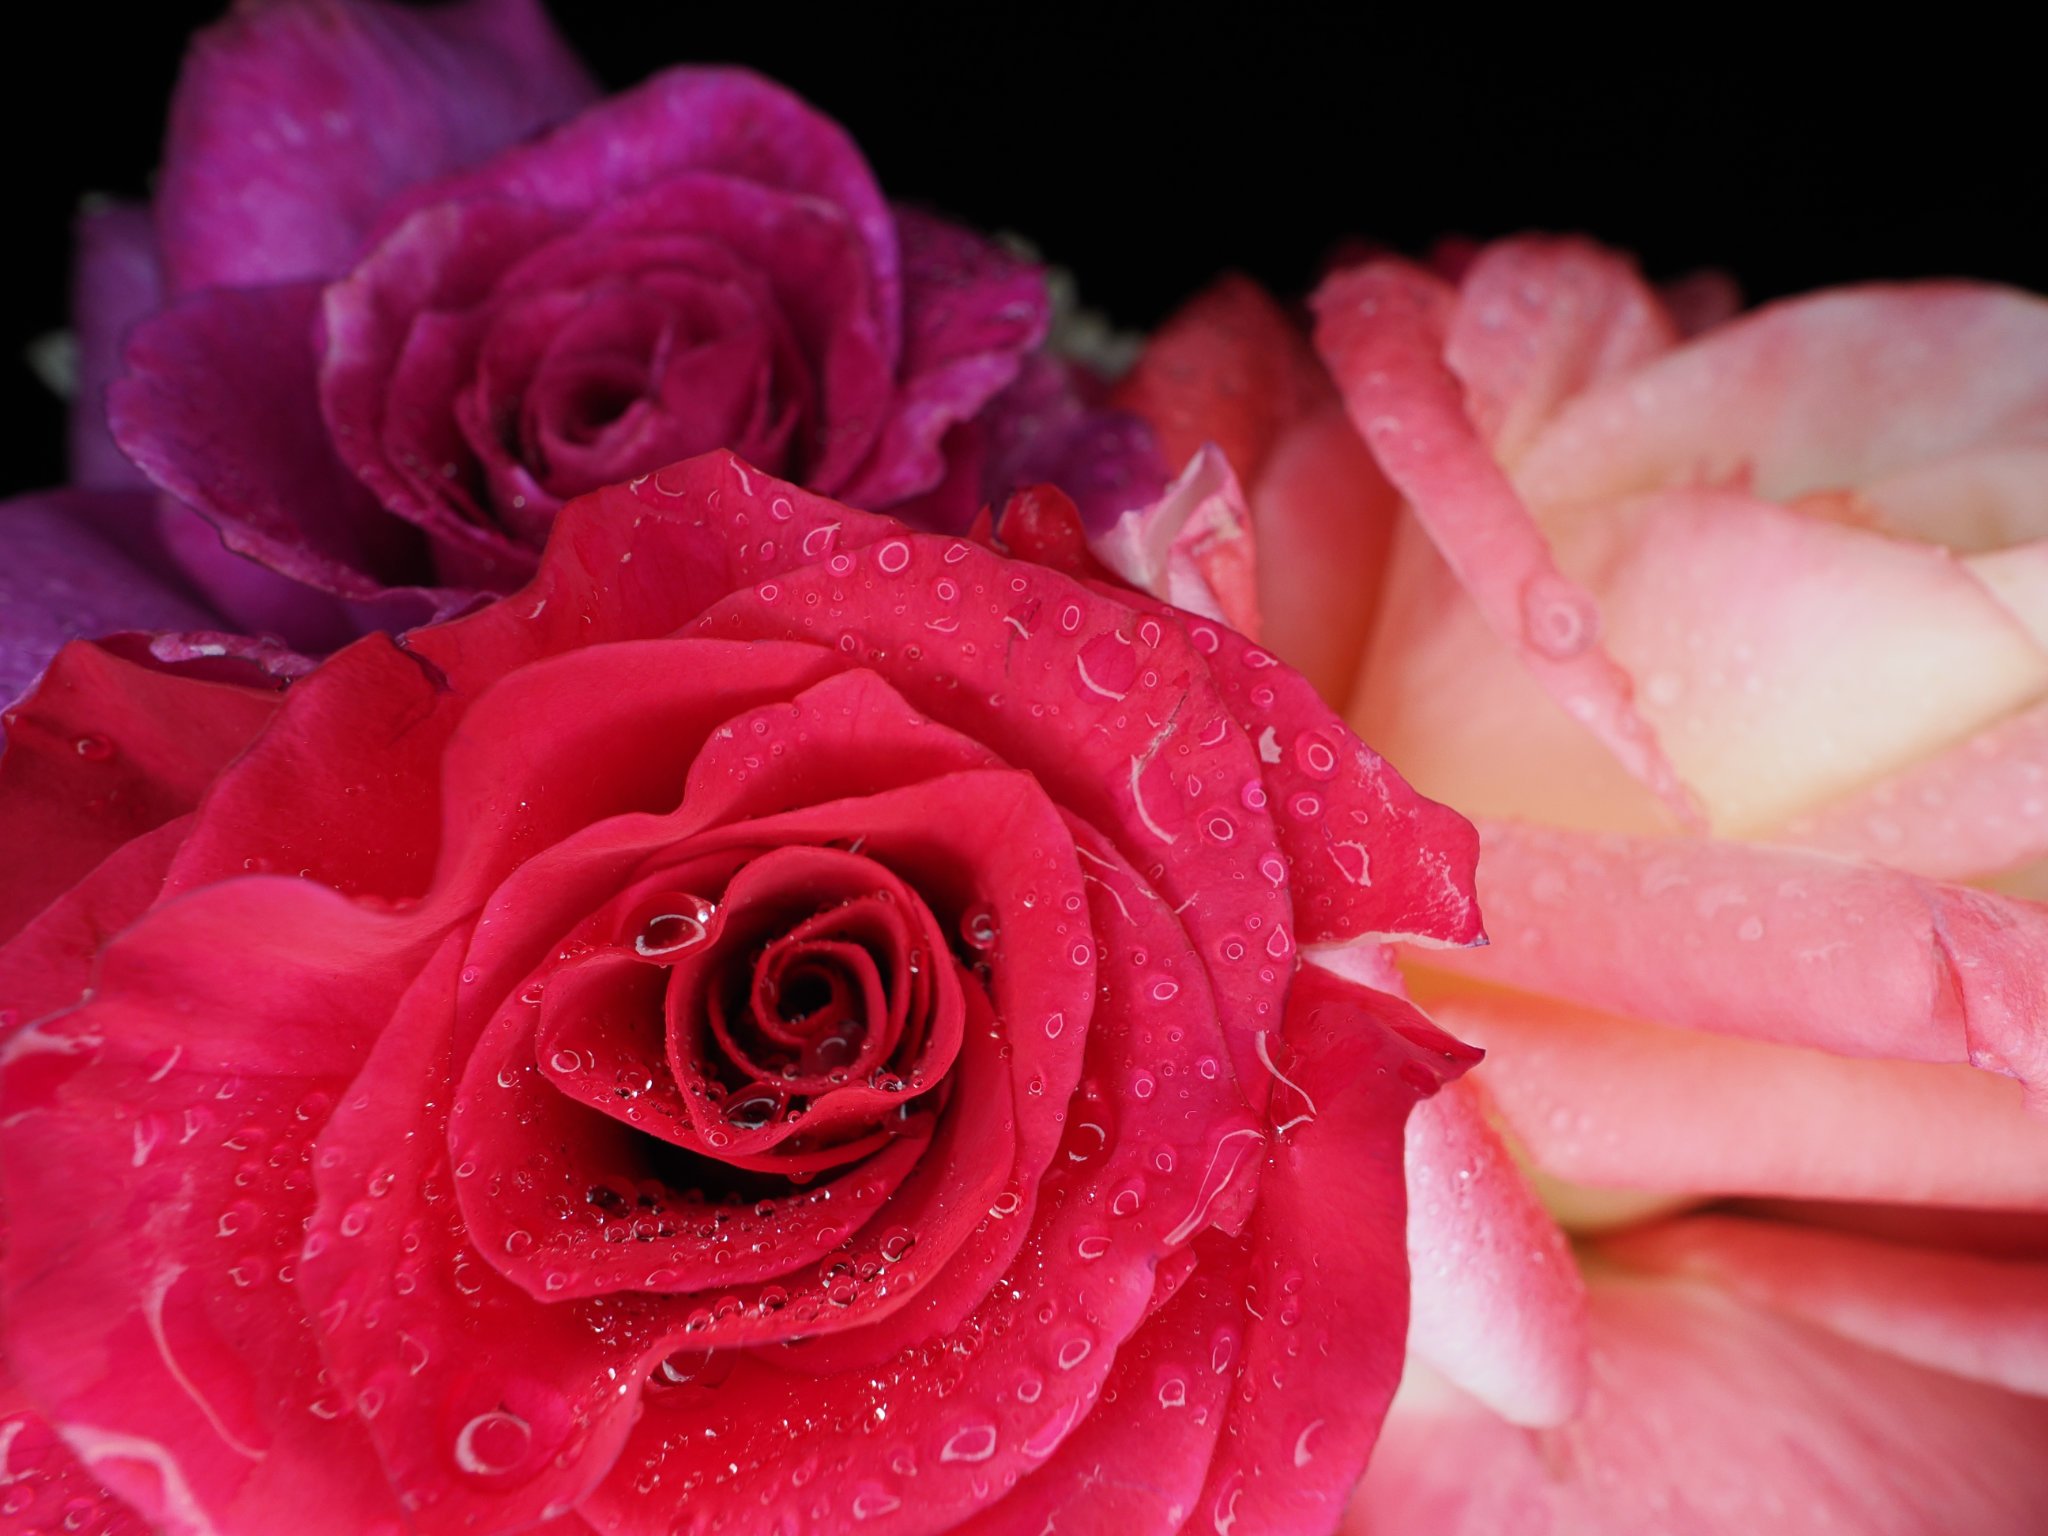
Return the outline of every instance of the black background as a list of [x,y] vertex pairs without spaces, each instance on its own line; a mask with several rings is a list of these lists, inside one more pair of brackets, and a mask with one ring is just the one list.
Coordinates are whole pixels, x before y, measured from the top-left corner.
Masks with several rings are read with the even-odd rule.
[[[1125,326],[1151,325],[1223,267],[1244,269],[1284,293],[1304,290],[1335,241],[1358,235],[1417,249],[1447,231],[1484,236],[1532,227],[1590,232],[1637,252],[1653,276],[1721,266],[1759,299],[1853,278],[1972,275],[2048,290],[2041,91],[2031,50],[1951,7],[1890,30],[1862,16],[1824,33],[1710,7],[1635,12],[1627,27],[1526,11],[1505,22],[1473,9],[1154,5],[893,7],[553,0],[557,22],[609,86],[626,85],[673,61],[738,61],[778,77],[850,127],[889,193],[938,206],[981,226],[1018,231],[1079,275],[1084,298]],[[0,332],[8,491],[61,478],[61,411],[22,361],[29,340],[64,323],[71,213],[84,192],[145,193],[185,35],[220,12],[218,4],[35,7],[36,41],[15,41],[4,99],[10,292]]]

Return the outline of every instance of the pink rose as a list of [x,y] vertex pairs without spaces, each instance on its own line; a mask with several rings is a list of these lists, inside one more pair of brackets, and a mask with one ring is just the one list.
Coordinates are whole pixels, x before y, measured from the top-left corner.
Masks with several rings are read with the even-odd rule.
[[[1408,1110],[1471,1060],[1369,970],[1387,935],[1474,942],[1471,826],[1413,792],[1290,670],[1228,630],[1125,589],[842,506],[716,453],[571,503],[524,590],[458,620],[356,642],[286,689],[224,662],[166,668],[136,645],[71,645],[11,719],[0,787],[0,1184],[5,1214],[0,1508],[15,1524],[133,1531],[124,1503],[173,1536],[791,1532],[1332,1531],[1398,1376],[1406,1298],[1400,1146]],[[1044,552],[1078,548],[1078,516],[1051,491],[1023,500],[1004,533]],[[1303,960],[1324,949],[1368,964],[1356,979]]]
[[[1465,955],[1411,949],[1403,965],[1416,999],[1488,1060],[1410,1123],[1410,1246],[1416,1281],[1410,1369],[1349,1529],[1444,1536],[1849,1530],[1892,1536],[2039,1532],[2048,1514],[2048,909],[2039,906],[2048,842],[2048,305],[2024,294],[1964,283],[1853,287],[1738,314],[1711,283],[1660,295],[1623,258],[1580,241],[1513,240],[1481,249],[1454,282],[1394,259],[1339,271],[1316,295],[1314,341],[1370,459],[1329,452],[1317,475],[1275,472],[1321,406],[1287,411],[1243,472],[1262,590],[1304,594],[1289,619],[1310,638],[1374,604],[1371,640],[1356,657],[1319,658],[1319,679],[1425,789],[1479,816],[1490,949]],[[1194,310],[1131,384],[1166,437],[1243,435],[1246,418],[1214,381],[1302,352],[1296,335],[1207,324]],[[1388,552],[1334,576],[1288,541],[1326,521],[1362,547],[1392,515]]]
[[464,0],[425,9],[370,0],[283,0],[239,10],[195,39],[174,100],[155,205],[104,210],[83,222],[77,290],[83,380],[72,437],[78,483],[127,497],[94,512],[147,570],[197,589],[226,628],[275,632],[315,650],[371,627],[396,628],[525,581],[564,499],[720,446],[841,501],[936,527],[963,527],[988,497],[1029,479],[1056,478],[1113,509],[1156,492],[1159,471],[1139,428],[1086,406],[1064,365],[1038,352],[1049,314],[1040,270],[966,229],[887,200],[849,135],[783,88],[736,68],[675,68],[604,100],[532,0]]

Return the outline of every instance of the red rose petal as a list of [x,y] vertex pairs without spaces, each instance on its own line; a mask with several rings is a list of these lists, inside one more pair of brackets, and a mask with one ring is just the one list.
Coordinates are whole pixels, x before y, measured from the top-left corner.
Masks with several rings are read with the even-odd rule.
[[[1103,993],[1087,1031],[1087,1075],[1100,1088],[1090,1117],[1069,1114],[1064,1151],[1039,1179],[1033,1228],[1009,1270],[1013,1283],[986,1292],[958,1328],[934,1341],[925,1327],[904,1331],[893,1359],[823,1375],[789,1376],[767,1358],[743,1360],[718,1388],[719,1436],[702,1436],[704,1404],[651,1399],[610,1479],[583,1507],[595,1526],[605,1532],[659,1531],[672,1505],[648,1498],[657,1489],[684,1489],[744,1506],[771,1530],[778,1518],[805,1530],[910,1530],[964,1517],[994,1500],[1014,1477],[1034,1474],[1095,1406],[1116,1354],[1150,1311],[1155,1267],[1200,1230],[1218,1196],[1217,1170],[1231,1168],[1258,1136],[1227,1073],[1184,1072],[1189,1045],[1172,1034],[1199,1017],[1215,1030],[1215,1009],[1200,998],[1200,961],[1184,947],[1185,978],[1157,955],[1179,993],[1119,986]],[[1113,933],[1115,901],[1106,895],[1092,901],[1102,932]],[[1173,918],[1155,898],[1147,921],[1170,930]],[[1007,1199],[992,1214],[1004,1222],[1028,1218]]]
[[[440,844],[442,812],[440,764],[458,715],[458,703],[417,660],[379,634],[349,646],[288,690],[277,727],[266,731],[213,781],[191,834],[169,876],[166,891],[172,895],[251,871],[297,874],[342,891],[397,904],[423,894]],[[308,815],[308,805],[345,808],[347,814]],[[362,751],[365,740],[375,740],[375,753]]]
[[[254,1534],[288,1528],[356,1536],[398,1516],[357,1417],[325,1381],[313,1333],[291,1288],[311,1192],[307,1163],[313,1130],[348,1083],[375,1029],[420,959],[420,945],[399,926],[306,882],[254,879],[220,884],[158,909],[105,950],[91,1001],[14,1037],[0,1081],[0,1168],[10,1220],[5,1266],[7,1356],[110,1487],[158,1523]],[[220,964],[222,934],[236,938],[233,966]]]
[[0,1448],[4,1448],[4,1460],[0,1460],[0,1518],[9,1532],[59,1531],[68,1523],[71,1530],[96,1536],[149,1536],[149,1528],[139,1514],[110,1495],[20,1391],[4,1361],[0,1359]]
[[[735,712],[795,693],[841,666],[833,653],[811,645],[745,645],[665,640],[590,646],[523,667],[484,694],[464,715],[446,754],[443,771],[444,838],[436,896],[463,906],[478,899],[523,860],[596,821],[634,811],[663,812],[675,809],[692,759],[703,742]],[[545,740],[534,740],[533,720],[551,721]]]
[[558,517],[547,558],[533,580],[511,600],[409,637],[409,647],[437,664],[458,692],[470,693],[542,655],[620,640],[671,636],[735,589],[765,582],[834,553],[856,548],[897,529],[891,520],[849,509],[755,470],[727,452],[679,463],[572,503]]
[[191,827],[190,815],[174,819],[122,845],[0,947],[0,1044],[16,1028],[80,1000],[89,987],[97,954],[106,941],[138,919],[159,897],[167,874]]
[[1252,1270],[1238,1395],[1194,1517],[1223,1529],[1332,1531],[1367,1459],[1401,1373],[1400,1331],[1359,1328],[1360,1317],[1406,1318],[1405,1190],[1401,1170],[1403,1125],[1412,1106],[1468,1067],[1479,1054],[1450,1040],[1401,1000],[1355,986],[1316,967],[1297,974],[1286,1021],[1285,1099],[1276,1096],[1274,1116],[1281,1116],[1246,1239]]
[[951,1528],[962,1536],[1041,1536],[1047,1529],[1113,1529],[1125,1536],[1176,1536],[1194,1512],[1236,1383],[1232,1367],[1242,1323],[1245,1269],[1227,1243],[1213,1243],[1193,1272],[1120,1348],[1099,1402],[1048,1459],[992,1507]]
[[[1046,569],[1005,562],[962,541],[907,534],[737,592],[698,621],[697,633],[740,641],[814,637],[882,675],[920,711],[1000,751],[1008,762],[1036,774],[1056,800],[1111,835],[1119,850],[1176,905],[1197,948],[1223,962],[1212,965],[1237,1075],[1254,1098],[1265,1092],[1251,1037],[1276,1011],[1294,953],[1287,866],[1279,851],[1255,753],[1214,684],[1200,647],[1169,618],[1156,618]],[[1128,667],[1098,678],[1086,662],[1091,642],[1100,665],[1120,654]]]
[[10,936],[104,859],[134,838],[192,809],[216,774],[261,730],[278,706],[278,696],[267,690],[194,680],[122,659],[100,646],[74,642],[59,652],[36,689],[8,713],[6,750],[0,758],[0,844],[11,850],[0,885],[0,936]]
[[1149,341],[1139,361],[1114,392],[1115,403],[1144,417],[1159,434],[1162,456],[1173,465],[1186,464],[1208,442],[1219,446],[1242,481],[1255,484],[1283,433],[1335,395],[1335,389],[1300,330],[1262,288],[1247,278],[1226,276],[1173,315]]

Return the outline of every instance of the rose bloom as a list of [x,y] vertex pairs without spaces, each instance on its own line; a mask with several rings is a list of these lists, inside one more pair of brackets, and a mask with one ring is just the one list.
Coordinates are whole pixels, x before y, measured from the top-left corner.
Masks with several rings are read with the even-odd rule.
[[1301,666],[1423,788],[1479,818],[1489,949],[1406,952],[1407,983],[1441,1025],[1487,1050],[1485,1064],[1409,1122],[1414,1307],[1407,1376],[1347,1530],[1440,1536],[1851,1531],[1870,1536],[2041,1532],[2048,1514],[2048,912],[2036,904],[2048,844],[2048,304],[1965,282],[1845,288],[1740,314],[1724,283],[1654,291],[1624,258],[1577,240],[1496,243],[1437,270],[1378,259],[1335,273],[1315,297],[1312,338],[1248,283],[1226,282],[1166,327],[1123,390],[1177,453],[1214,440],[1241,477],[1268,643]]
[[847,503],[950,529],[1020,482],[1057,480],[1090,509],[1155,495],[1160,477],[1142,429],[1085,405],[1086,377],[1039,352],[1050,310],[1040,269],[960,226],[889,201],[842,128],[778,86],[735,68],[676,68],[604,100],[533,0],[470,0],[424,8],[364,0],[279,0],[237,10],[194,40],[174,98],[153,206],[99,206],[82,217],[74,297],[81,377],[72,420],[73,496],[0,511],[9,546],[38,556],[5,579],[15,629],[41,609],[44,630],[0,651],[0,699],[14,696],[55,649],[54,633],[98,633],[66,586],[103,594],[119,626],[273,633],[308,651],[457,609],[474,591],[507,592],[528,580],[557,508],[568,498],[716,447]]
[[844,507],[716,453],[571,503],[523,590],[461,620],[356,642],[286,689],[230,657],[171,667],[132,642],[70,645],[12,718],[1,773],[1,1127],[9,1519],[54,1530],[136,1530],[189,1533],[1017,1531],[1332,1530],[1398,1378],[1406,1309],[1401,1142],[1408,1111],[1473,1059],[1390,990],[1382,938],[1474,943],[1471,825],[1415,793],[1287,668],[1231,631],[1089,575],[1077,513],[1053,491],[1020,498],[1001,533],[1075,574]]

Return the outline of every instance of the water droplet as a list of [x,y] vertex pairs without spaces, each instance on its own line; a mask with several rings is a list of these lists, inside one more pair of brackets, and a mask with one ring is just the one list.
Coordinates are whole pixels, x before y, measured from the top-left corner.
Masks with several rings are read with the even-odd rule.
[[939,1453],[941,1461],[978,1462],[988,1460],[995,1452],[997,1445],[997,1430],[993,1424],[977,1423],[961,1427],[946,1440]]
[[464,1425],[455,1443],[454,1456],[458,1466],[465,1471],[477,1476],[498,1476],[517,1468],[527,1457],[532,1441],[532,1427],[523,1419],[505,1410],[494,1410],[477,1416]]
[[1532,649],[1552,660],[1568,660],[1583,653],[1592,646],[1598,636],[1599,616],[1590,598],[1574,584],[1559,574],[1545,571],[1534,576],[1523,587],[1521,602],[1525,636]]
[[998,924],[994,910],[984,904],[978,904],[966,911],[961,918],[960,931],[967,944],[977,950],[985,951],[994,947],[998,936]]

